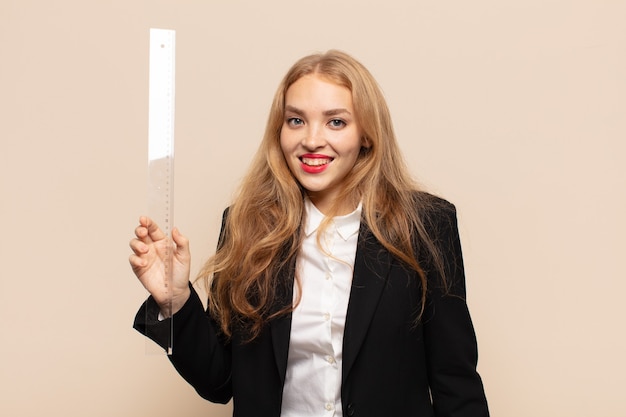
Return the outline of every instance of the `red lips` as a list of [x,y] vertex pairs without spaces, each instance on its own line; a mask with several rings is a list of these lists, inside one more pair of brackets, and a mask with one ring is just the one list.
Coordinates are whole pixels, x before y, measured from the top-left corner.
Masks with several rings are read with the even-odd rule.
[[315,154],[305,154],[299,157],[301,164],[301,168],[307,173],[315,174],[325,171],[328,167],[333,158],[325,155]]

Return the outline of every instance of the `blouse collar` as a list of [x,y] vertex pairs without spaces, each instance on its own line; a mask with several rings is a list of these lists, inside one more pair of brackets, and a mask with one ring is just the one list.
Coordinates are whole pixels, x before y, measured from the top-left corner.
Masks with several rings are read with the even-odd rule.
[[[333,217],[330,225],[334,227],[339,235],[345,240],[347,240],[353,235],[359,232],[362,208],[362,203],[361,202],[353,212],[345,215]],[[306,220],[304,232],[307,237],[316,232],[322,222],[326,216],[318,210],[307,196],[304,200],[305,208]]]

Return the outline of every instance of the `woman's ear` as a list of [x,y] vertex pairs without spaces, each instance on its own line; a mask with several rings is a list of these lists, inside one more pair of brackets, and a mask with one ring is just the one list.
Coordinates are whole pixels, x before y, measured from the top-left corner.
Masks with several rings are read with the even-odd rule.
[[361,141],[361,146],[364,148],[369,149],[371,146],[371,142],[367,136],[362,136]]

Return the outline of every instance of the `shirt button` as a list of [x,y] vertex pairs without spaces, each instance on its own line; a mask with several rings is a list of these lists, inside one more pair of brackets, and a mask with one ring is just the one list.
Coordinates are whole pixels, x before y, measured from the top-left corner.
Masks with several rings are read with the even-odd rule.
[[328,412],[329,411],[333,410],[333,404],[329,403],[326,403],[325,408]]
[[335,358],[329,355],[327,356],[326,357],[326,361],[330,364],[334,364],[335,362]]
[[331,320],[330,319],[331,315],[329,314],[331,313],[325,313],[324,316],[323,315],[325,321]]
[[330,280],[331,279],[331,275],[330,273],[326,273],[325,278],[326,280]]

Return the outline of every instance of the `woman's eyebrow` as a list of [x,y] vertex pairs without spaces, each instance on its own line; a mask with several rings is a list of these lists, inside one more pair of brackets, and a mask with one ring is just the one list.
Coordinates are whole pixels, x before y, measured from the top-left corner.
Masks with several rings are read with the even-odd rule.
[[349,115],[351,115],[351,114],[347,109],[343,108],[338,108],[336,109],[332,109],[324,111],[323,114],[326,116],[333,116],[341,114],[346,113]]
[[285,108],[286,113],[288,111],[294,113],[298,115],[303,116],[305,112],[302,110],[298,108],[291,105],[286,105]]
[[[332,109],[323,111],[322,114],[325,116],[333,116],[341,114],[346,113],[351,116],[351,112],[344,108],[335,108],[337,109]],[[302,116],[306,112],[294,106],[290,105],[286,105],[285,107],[285,111],[288,111]]]

